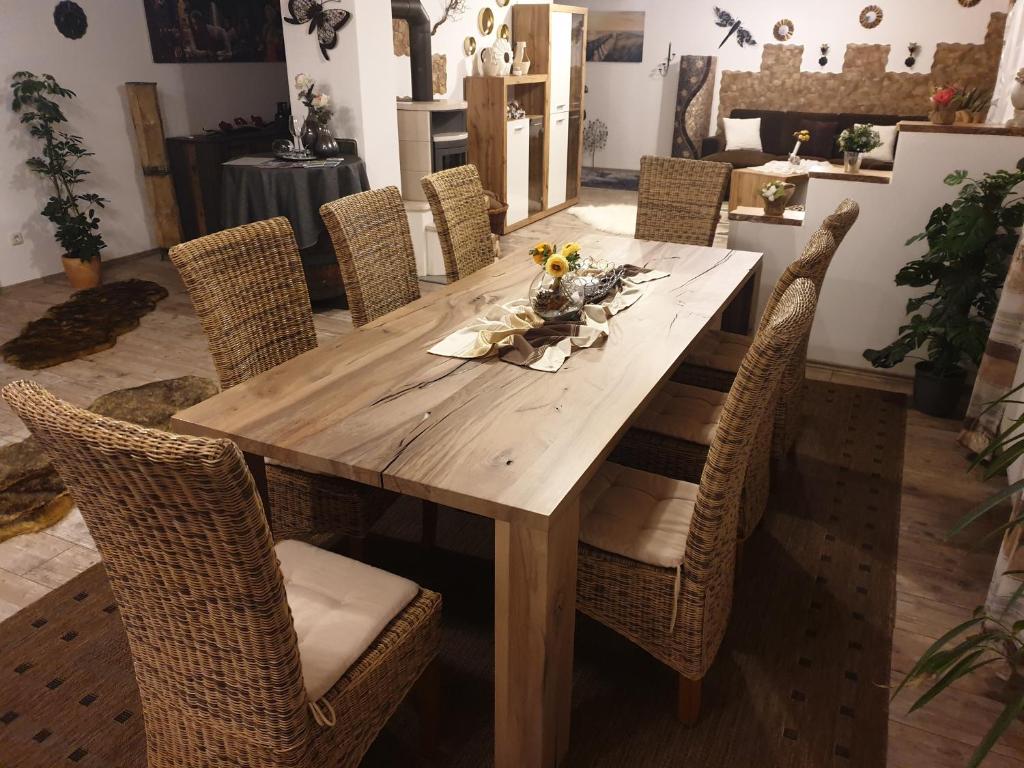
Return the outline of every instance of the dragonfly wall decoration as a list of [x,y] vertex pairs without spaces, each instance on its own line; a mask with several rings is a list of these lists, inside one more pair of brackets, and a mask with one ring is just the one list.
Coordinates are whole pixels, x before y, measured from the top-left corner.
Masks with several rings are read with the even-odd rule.
[[750,32],[743,27],[741,21],[735,18],[728,12],[716,6],[714,11],[717,18],[716,25],[723,28],[728,28],[729,32],[719,45],[719,49],[723,47],[733,35],[735,35],[737,44],[741,47],[750,46],[756,46],[757,42],[750,33]]

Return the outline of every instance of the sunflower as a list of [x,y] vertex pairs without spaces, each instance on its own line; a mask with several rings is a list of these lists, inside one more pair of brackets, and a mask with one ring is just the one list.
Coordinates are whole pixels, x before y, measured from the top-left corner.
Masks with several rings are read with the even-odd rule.
[[569,261],[562,255],[556,254],[549,257],[545,265],[545,269],[548,275],[554,278],[560,278],[569,272]]

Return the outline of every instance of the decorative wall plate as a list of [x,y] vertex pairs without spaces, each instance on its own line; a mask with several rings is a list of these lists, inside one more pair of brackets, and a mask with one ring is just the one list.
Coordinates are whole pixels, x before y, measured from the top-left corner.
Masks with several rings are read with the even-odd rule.
[[493,32],[495,21],[493,11],[489,8],[485,7],[479,12],[478,19],[478,27],[481,34],[485,36],[489,35]]
[[55,25],[62,35],[70,39],[79,39],[85,35],[88,26],[85,11],[76,3],[71,0],[63,0],[55,6],[53,16]]
[[981,0],[959,0],[960,5],[967,7],[973,7],[978,5]]
[[[512,0],[496,0],[496,3],[498,7],[505,7],[509,5],[511,1]],[[980,0],[975,0],[976,3]]]
[[794,33],[794,25],[792,21],[788,19],[781,19],[774,25],[773,32],[774,38],[782,42],[790,40]]
[[881,8],[877,5],[869,5],[862,10],[860,16],[860,22],[863,27],[869,29],[873,29],[879,26],[882,22],[884,14]]
[[475,36],[467,36],[464,41],[463,49],[466,56],[472,56],[476,53],[477,47],[477,42]]
[[498,37],[504,40],[511,41],[511,33],[510,28],[508,24],[502,24],[499,30]]

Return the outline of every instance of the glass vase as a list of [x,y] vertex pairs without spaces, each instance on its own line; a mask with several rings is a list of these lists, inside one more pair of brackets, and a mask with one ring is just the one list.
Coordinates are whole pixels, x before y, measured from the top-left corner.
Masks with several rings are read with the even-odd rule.
[[862,153],[847,151],[844,154],[844,172],[848,174],[857,174],[861,171]]
[[584,303],[584,287],[570,275],[559,277],[552,277],[542,270],[530,285],[529,296],[532,307],[546,322],[565,320],[577,320]]

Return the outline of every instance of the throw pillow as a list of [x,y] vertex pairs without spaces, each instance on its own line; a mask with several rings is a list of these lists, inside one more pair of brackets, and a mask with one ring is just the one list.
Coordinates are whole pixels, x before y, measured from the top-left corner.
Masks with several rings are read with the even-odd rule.
[[726,151],[737,150],[749,150],[762,151],[761,126],[761,118],[741,119],[724,118],[724,123],[726,139]]
[[796,130],[808,130],[811,135],[811,140],[803,145],[801,149],[801,156],[814,158],[827,159],[833,156],[838,129],[838,121],[818,121],[805,119],[798,122]]
[[874,128],[879,134],[882,144],[874,150],[864,155],[864,159],[876,160],[885,163],[893,163],[898,130],[898,126],[883,126],[875,125]]

